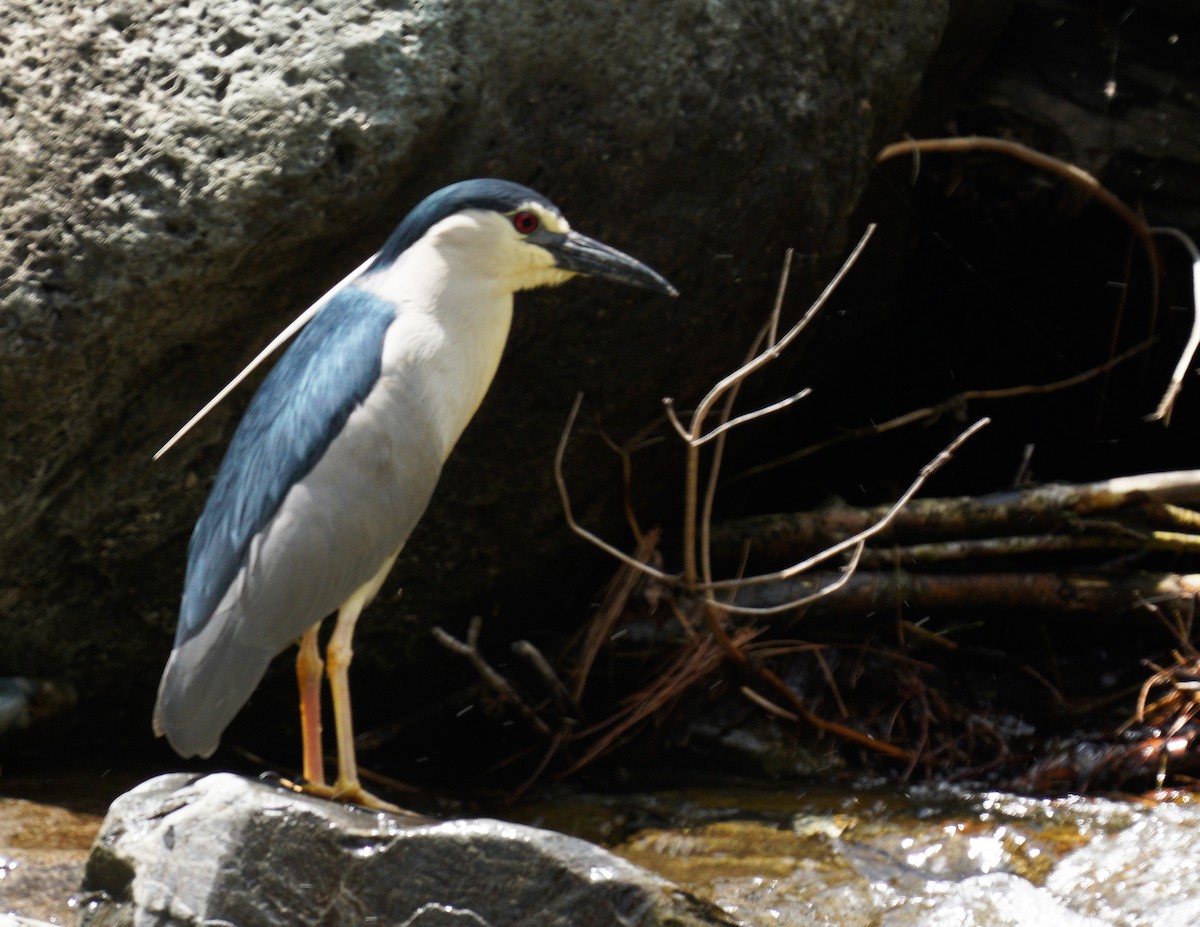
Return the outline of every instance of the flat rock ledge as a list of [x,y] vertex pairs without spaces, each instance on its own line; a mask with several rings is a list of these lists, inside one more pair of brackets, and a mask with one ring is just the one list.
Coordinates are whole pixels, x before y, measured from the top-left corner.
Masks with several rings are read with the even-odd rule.
[[80,898],[81,924],[90,927],[233,925],[239,927],[323,925],[406,925],[412,927],[502,927],[506,925],[607,925],[692,927],[736,924],[718,909],[694,898],[672,883],[585,841],[548,831],[488,819],[437,821],[420,817],[376,813],[300,795],[280,787],[228,774],[205,775],[169,774],[147,781],[113,802],[91,852]]

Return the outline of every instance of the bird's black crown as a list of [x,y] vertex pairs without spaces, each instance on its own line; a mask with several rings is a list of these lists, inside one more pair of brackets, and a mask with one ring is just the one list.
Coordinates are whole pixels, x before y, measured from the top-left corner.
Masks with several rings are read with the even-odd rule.
[[562,212],[548,198],[528,187],[507,180],[488,178],[480,178],[462,181],[445,187],[428,196],[413,208],[388,239],[380,251],[375,266],[389,264],[418,240],[432,227],[444,219],[468,209],[489,210],[504,214],[512,212],[529,203],[535,203],[558,215]]

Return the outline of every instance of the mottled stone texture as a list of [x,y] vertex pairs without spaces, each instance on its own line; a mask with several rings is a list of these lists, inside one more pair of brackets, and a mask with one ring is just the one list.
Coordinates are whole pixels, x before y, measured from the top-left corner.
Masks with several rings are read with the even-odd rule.
[[582,840],[539,829],[487,819],[441,822],[371,813],[223,774],[201,778],[170,774],[145,783],[115,801],[96,840],[85,877],[82,924],[91,927],[195,927],[232,923],[242,927],[287,927],[386,924],[428,927],[465,924],[498,927],[537,924],[546,927],[699,927],[732,923],[717,908],[701,903],[663,879]]
[[[397,684],[379,671],[411,659],[404,649],[430,621],[460,622],[479,610],[550,624],[590,593],[600,558],[565,532],[551,480],[552,448],[576,390],[588,391],[585,417],[623,439],[656,415],[659,396],[693,397],[740,355],[766,310],[784,247],[806,256],[792,286],[799,299],[860,230],[846,228],[876,148],[900,131],[949,21],[950,0],[815,0],[803,3],[682,0],[629,8],[598,0],[462,0],[424,3],[117,0],[96,3],[8,0],[0,14],[0,401],[0,673],[70,677],[92,731],[146,742],[156,677],[169,649],[189,532],[246,393],[227,404],[164,461],[151,464],[151,453],[289,318],[372,251],[414,201],[448,180],[495,174],[534,185],[557,201],[577,225],[661,269],[685,295],[672,303],[592,282],[526,298],[497,384],[449,468],[433,507],[384,592],[384,604],[404,585],[404,605],[379,604],[362,625],[356,686],[365,691]],[[618,470],[599,443],[582,441],[573,458],[573,485],[583,512],[619,498]],[[959,51],[975,48],[973,37],[945,40]],[[644,486],[667,485],[647,467]]]

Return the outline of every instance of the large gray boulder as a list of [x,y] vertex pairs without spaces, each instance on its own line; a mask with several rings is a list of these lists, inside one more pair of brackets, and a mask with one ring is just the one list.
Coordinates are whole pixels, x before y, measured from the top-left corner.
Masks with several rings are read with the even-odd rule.
[[[655,265],[685,293],[674,303],[592,283],[526,298],[497,384],[449,467],[433,506],[380,599],[387,604],[403,584],[404,605],[378,605],[360,629],[356,684],[361,692],[397,684],[381,670],[407,662],[429,622],[460,622],[481,609],[548,625],[589,591],[604,561],[565,532],[551,480],[552,448],[576,390],[589,393],[586,415],[623,440],[655,416],[662,394],[690,399],[741,354],[769,304],[782,251],[792,245],[802,255],[792,289],[799,300],[842,255],[873,153],[902,128],[940,43],[959,71],[988,34],[977,21],[948,34],[955,8],[994,21],[1008,2],[837,0],[770,4],[677,0],[628,10],[600,0],[473,0],[412,4],[141,0],[9,0],[0,14],[0,583],[0,674],[71,677],[93,732],[146,737],[156,678],[171,644],[188,535],[248,389],[229,402],[161,463],[150,463],[152,452],[299,310],[371,253],[413,202],[446,182],[472,175],[501,175],[536,186],[563,206],[575,225]],[[571,478],[581,506],[619,499],[619,473],[599,442],[580,439]],[[653,492],[663,477],[647,464],[640,473]]]
[[199,778],[176,774],[150,780],[115,801],[95,842],[84,879],[81,924],[87,927],[194,927],[233,923],[241,927],[290,927],[376,924],[421,927],[470,924],[587,927],[672,925],[676,927],[733,924],[716,909],[689,896],[671,883],[582,840],[530,827],[491,820],[435,821],[368,812],[224,774]]

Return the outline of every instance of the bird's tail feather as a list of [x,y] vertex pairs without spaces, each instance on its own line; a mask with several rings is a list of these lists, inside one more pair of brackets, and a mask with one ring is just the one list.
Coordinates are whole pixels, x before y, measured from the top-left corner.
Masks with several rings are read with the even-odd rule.
[[246,643],[239,639],[236,620],[219,620],[215,618],[199,633],[179,645],[172,651],[161,680],[153,718],[153,728],[156,735],[164,736],[179,755],[208,757],[216,750],[223,732],[260,682],[274,653]]

